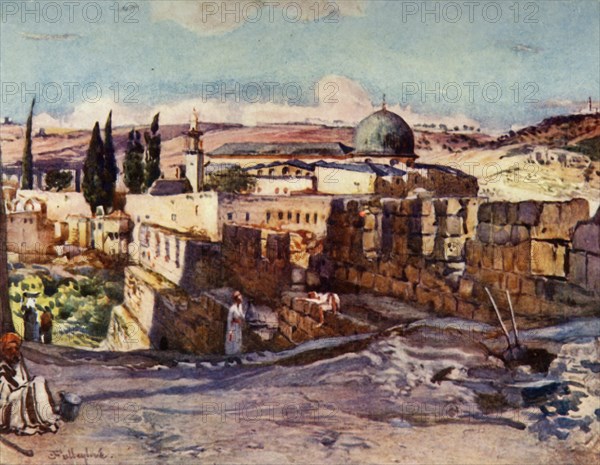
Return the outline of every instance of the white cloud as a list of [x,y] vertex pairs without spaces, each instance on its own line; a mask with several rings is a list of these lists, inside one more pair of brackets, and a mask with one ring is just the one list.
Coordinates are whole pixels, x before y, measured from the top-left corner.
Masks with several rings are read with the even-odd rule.
[[[222,102],[218,99],[210,99],[205,102],[200,98],[183,100],[153,107],[116,104],[109,98],[96,103],[80,104],[72,113],[61,118],[54,118],[47,114],[36,115],[34,121],[37,126],[49,127],[58,126],[74,128],[91,128],[98,119],[102,124],[109,111],[113,109],[113,121],[116,126],[131,125],[148,125],[155,112],[161,112],[161,124],[186,124],[189,120],[192,108],[198,108],[201,121],[210,122],[239,123],[249,126],[273,123],[307,123],[354,126],[362,119],[381,107],[379,102],[373,103],[369,94],[359,83],[343,76],[329,75],[322,78],[317,85],[319,92],[318,104],[310,106],[302,106],[283,103],[266,102],[262,103],[236,102],[234,98]],[[465,124],[479,126],[478,122],[461,115],[449,117],[414,113],[411,108],[393,104],[387,108],[400,115],[412,126],[418,123],[442,123],[452,126]]]
[[328,0],[290,0],[268,1],[263,0],[179,1],[162,0],[151,3],[152,17],[154,21],[172,20],[192,31],[204,36],[223,34],[237,29],[245,24],[261,22],[272,22],[281,19],[291,22],[304,21],[319,21],[336,22],[345,16],[362,16],[366,7],[366,0],[345,0],[337,2]]

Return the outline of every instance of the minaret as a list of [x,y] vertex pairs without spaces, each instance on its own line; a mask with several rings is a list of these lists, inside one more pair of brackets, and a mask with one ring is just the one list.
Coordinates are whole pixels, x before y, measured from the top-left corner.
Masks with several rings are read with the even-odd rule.
[[384,112],[387,108],[386,99],[386,95],[384,92],[382,100],[382,110],[384,110]]
[[184,152],[184,156],[186,169],[185,174],[194,192],[199,192],[203,190],[204,174],[204,155],[201,137],[203,134],[199,128],[199,118],[198,111],[194,107],[190,119],[190,126],[186,136],[186,149]]
[[592,100],[591,95],[588,100],[589,106],[589,112],[592,113]]

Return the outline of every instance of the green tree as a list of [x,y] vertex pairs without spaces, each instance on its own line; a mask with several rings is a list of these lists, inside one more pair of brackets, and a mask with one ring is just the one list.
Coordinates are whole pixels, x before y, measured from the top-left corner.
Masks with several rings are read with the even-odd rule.
[[235,166],[222,171],[217,171],[210,174],[208,181],[205,186],[206,189],[220,192],[237,193],[247,192],[253,190],[256,184],[256,179],[245,172],[239,166]]
[[118,168],[115,154],[115,150],[112,132],[112,109],[109,113],[105,126],[104,151],[104,189],[107,195],[108,204],[112,206],[117,178],[118,176]]
[[35,97],[32,102],[26,125],[25,141],[22,159],[22,168],[21,189],[25,189],[28,190],[33,189],[33,165],[32,142],[32,130],[33,110],[35,103]]
[[128,188],[130,193],[135,194],[139,194],[143,192],[144,188],[144,148],[141,142],[141,136],[139,132],[132,129],[129,134],[125,159],[123,164],[124,178],[124,183]]
[[161,135],[158,133],[159,129],[159,112],[154,117],[150,128],[150,132],[144,132],[147,148],[145,164],[145,182],[146,188],[151,187],[154,182],[161,176],[160,164],[161,144]]
[[0,335],[9,332],[14,332],[15,328],[13,323],[12,314],[9,303],[9,284],[8,271],[7,248],[7,218],[6,214],[2,188],[3,184],[3,175],[2,152],[0,144]]
[[84,196],[91,209],[93,215],[95,215],[98,206],[104,206],[106,211],[109,205],[108,200],[108,196],[104,189],[103,175],[105,170],[104,155],[104,145],[101,137],[99,123],[96,121],[92,134],[83,169],[83,180],[82,185]]
[[45,180],[46,184],[46,190],[54,190],[58,192],[70,186],[72,182],[73,178],[72,173],[68,171],[54,170],[49,170],[46,174]]

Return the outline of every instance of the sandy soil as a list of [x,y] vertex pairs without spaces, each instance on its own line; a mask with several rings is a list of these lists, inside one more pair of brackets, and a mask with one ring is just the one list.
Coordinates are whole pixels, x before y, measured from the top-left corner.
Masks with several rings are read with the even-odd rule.
[[[28,458],[2,446],[1,464],[163,464],[167,463],[340,464],[528,464],[591,463],[598,450],[598,432],[595,428],[596,446],[574,447],[573,443],[552,438],[541,442],[533,432],[513,427],[521,422],[529,424],[535,409],[512,411],[479,419],[467,414],[474,409],[473,393],[463,381],[465,370],[478,366],[496,370],[499,366],[469,342],[455,348],[456,341],[426,338],[409,340],[396,334],[374,340],[366,349],[308,363],[287,366],[255,363],[230,366],[221,360],[189,360],[170,367],[142,354],[104,354],[30,344],[24,352],[31,372],[51,380],[53,391],[76,392],[85,402],[77,420],[63,425],[57,434],[34,437],[6,436],[22,447],[34,449],[35,457]],[[430,374],[450,363],[455,367],[456,375],[440,383],[429,382]]]

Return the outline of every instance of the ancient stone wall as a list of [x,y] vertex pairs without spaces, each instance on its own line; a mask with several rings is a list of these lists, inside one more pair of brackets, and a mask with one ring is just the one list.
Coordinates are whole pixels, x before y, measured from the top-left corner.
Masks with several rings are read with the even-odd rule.
[[276,234],[263,230],[230,225],[224,225],[223,232],[222,256],[225,278],[230,286],[240,289],[260,302],[268,302],[276,300],[291,284],[290,241],[289,233]]
[[[531,316],[545,315],[560,317],[597,311],[593,291],[597,289],[597,225],[594,221],[576,226],[580,221],[588,219],[588,203],[584,200],[576,199],[569,202],[484,203],[480,198],[451,198],[440,199],[334,200],[323,257],[314,257],[308,276],[319,275],[337,290],[343,292],[363,291],[395,296],[448,314],[485,320],[495,319],[484,287],[488,287],[503,310],[508,311],[507,289],[511,294],[516,313]],[[577,231],[575,245],[571,246],[571,236]],[[328,264],[329,273],[323,273],[324,264]],[[572,254],[580,261],[571,264]]]
[[[119,347],[131,350],[142,348],[167,349],[195,353],[223,353],[228,305],[223,299],[210,293],[202,293],[193,297],[171,282],[152,272],[133,266],[125,270],[125,299],[123,305],[115,309],[111,318],[111,326],[114,330],[109,332],[108,346]],[[123,321],[127,323],[123,330]]]
[[482,205],[478,213],[477,236],[467,243],[467,267],[462,286],[462,296],[475,303],[486,300],[484,286],[488,287],[501,308],[509,308],[506,291],[510,292],[516,313],[562,317],[578,311],[577,307],[588,308],[593,306],[595,297],[576,283],[569,269],[571,257],[571,238],[578,223],[588,219],[589,209],[587,201],[578,198],[568,202],[539,202],[529,201],[517,203],[495,202]]
[[[289,293],[283,296],[281,305],[278,309],[279,325],[279,331],[289,341],[296,344],[319,338],[328,337],[347,336],[370,332],[374,329],[369,325],[347,317],[339,313],[335,314],[330,311],[321,312],[319,304],[306,298]],[[324,317],[321,325],[321,313]]]

